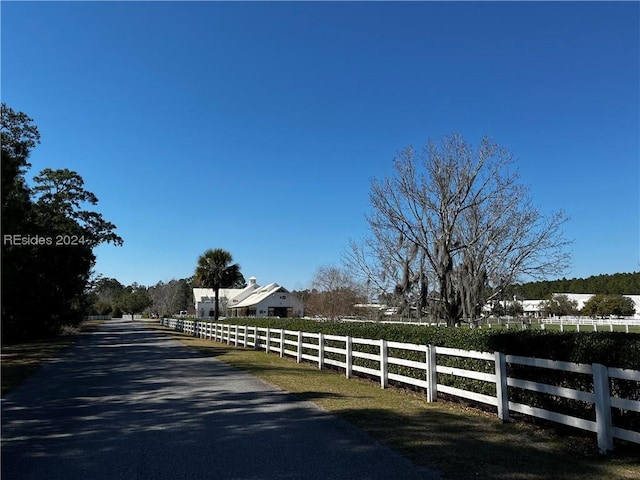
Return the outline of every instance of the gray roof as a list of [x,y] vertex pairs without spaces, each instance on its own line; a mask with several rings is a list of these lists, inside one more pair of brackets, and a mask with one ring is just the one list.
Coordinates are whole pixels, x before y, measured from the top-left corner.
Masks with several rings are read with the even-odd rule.
[[278,292],[284,292],[289,293],[288,290],[276,283],[272,283],[265,286],[259,288],[254,291],[247,297],[242,301],[236,305],[232,305],[232,308],[243,308],[253,306],[258,304],[265,299],[271,295]]

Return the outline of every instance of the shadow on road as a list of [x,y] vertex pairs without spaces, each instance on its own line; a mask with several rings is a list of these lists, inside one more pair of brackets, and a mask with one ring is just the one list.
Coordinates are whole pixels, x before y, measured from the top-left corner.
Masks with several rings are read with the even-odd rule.
[[402,478],[434,478],[431,472],[416,469],[406,460],[372,442],[365,434],[300,400],[313,397],[314,392],[296,397],[280,391],[223,363],[188,348],[135,322],[114,320],[104,324],[100,330],[82,338],[79,343],[25,382],[2,401],[2,479],[147,478],[247,478],[391,478],[400,471]]

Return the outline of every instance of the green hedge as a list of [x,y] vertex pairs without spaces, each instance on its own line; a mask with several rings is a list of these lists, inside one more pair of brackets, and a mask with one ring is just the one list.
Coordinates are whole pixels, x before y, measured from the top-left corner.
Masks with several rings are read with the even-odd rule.
[[223,323],[304,331],[312,333],[321,333],[384,340],[418,344],[429,344],[446,347],[489,352],[497,351],[507,354],[589,364],[598,363],[611,367],[640,370],[640,334],[617,332],[565,332],[542,330],[503,330],[433,327],[414,325],[343,322],[319,322],[297,319],[253,319],[236,318],[220,321]]
[[[588,364],[597,363],[612,367],[640,370],[640,334],[617,332],[566,332],[539,330],[500,330],[434,327],[394,324],[337,322],[319,322],[297,319],[252,319],[236,318],[220,321],[226,323],[277,329],[298,330],[311,333],[318,333],[419,344],[488,352],[500,352],[506,354]],[[595,416],[593,405],[567,399],[509,387],[509,398],[513,401],[565,414],[593,420]],[[587,375],[511,364],[509,370],[511,377],[585,391],[593,391],[593,380],[591,375]],[[439,383],[495,397],[495,385],[491,383],[448,375],[439,374]],[[438,355],[438,364],[464,369],[494,373],[494,363],[490,361]],[[610,385],[613,395],[640,401],[640,390],[638,382],[611,379]],[[614,425],[640,432],[640,413],[614,410]],[[424,379],[425,371],[402,366],[390,365],[390,371],[410,377]],[[390,349],[389,356],[424,361],[424,353]],[[374,369],[379,369],[379,362],[366,359],[354,359],[355,364]],[[377,347],[353,344],[354,350],[377,354]],[[343,361],[338,354],[331,354],[332,358]],[[306,353],[315,354],[312,350]]]

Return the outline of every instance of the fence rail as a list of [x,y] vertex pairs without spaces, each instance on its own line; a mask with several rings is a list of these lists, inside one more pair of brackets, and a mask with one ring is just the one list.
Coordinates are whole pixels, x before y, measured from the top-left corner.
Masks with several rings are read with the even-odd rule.
[[[600,451],[604,453],[613,449],[614,438],[640,444],[640,432],[613,426],[612,408],[630,412],[640,412],[640,400],[612,396],[610,385],[611,379],[638,382],[636,391],[640,391],[640,371],[607,367],[599,364],[582,364],[486,352],[469,351],[451,348],[316,333],[179,319],[161,319],[161,325],[198,337],[241,347],[254,349],[296,358],[297,362],[308,361],[316,364],[321,370],[327,365],[343,369],[348,379],[356,372],[379,379],[382,388],[386,388],[391,381],[424,389],[429,402],[436,401],[439,393],[463,398],[496,407],[498,417],[504,421],[510,420],[510,411],[547,420],[595,433]],[[510,388],[582,402],[593,406],[596,419],[582,418],[519,402],[510,396]],[[518,366],[532,367],[588,376],[593,391],[581,390],[518,378],[513,371]],[[492,394],[453,386],[442,380],[447,376],[484,382],[491,386]],[[474,359],[485,367],[474,370],[446,365],[451,358]],[[412,358],[399,357],[403,352]]]

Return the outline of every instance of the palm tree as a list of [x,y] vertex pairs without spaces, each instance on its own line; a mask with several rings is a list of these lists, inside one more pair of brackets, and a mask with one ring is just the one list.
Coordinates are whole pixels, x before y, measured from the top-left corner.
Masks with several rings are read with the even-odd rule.
[[244,281],[244,278],[240,272],[240,267],[238,263],[232,264],[233,260],[231,253],[223,249],[209,249],[202,254],[198,259],[195,275],[196,282],[203,287],[213,289],[215,294],[215,303],[214,318],[216,322],[219,317],[219,289],[229,287]]

